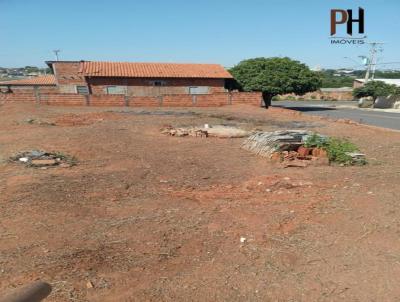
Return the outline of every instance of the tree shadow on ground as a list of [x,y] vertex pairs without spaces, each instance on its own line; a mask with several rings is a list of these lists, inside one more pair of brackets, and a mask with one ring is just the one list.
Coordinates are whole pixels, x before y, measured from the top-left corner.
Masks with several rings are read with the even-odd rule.
[[298,106],[292,107],[294,106],[277,105],[273,105],[273,107],[285,108],[286,109],[298,111],[304,112],[323,111],[327,111],[336,110],[336,108],[320,106],[315,106],[311,107],[307,106]]

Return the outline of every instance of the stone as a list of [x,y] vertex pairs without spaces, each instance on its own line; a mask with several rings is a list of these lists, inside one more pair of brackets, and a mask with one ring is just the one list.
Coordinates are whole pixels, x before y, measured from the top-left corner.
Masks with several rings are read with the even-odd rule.
[[89,289],[94,288],[94,286],[92,282],[90,281],[89,280],[86,284],[86,287]]
[[386,109],[393,108],[395,101],[395,99],[391,97],[377,97],[373,105],[373,108]]
[[71,167],[71,165],[67,163],[62,163],[58,165],[63,168],[67,168]]
[[363,108],[368,108],[372,107],[373,103],[374,105],[374,101],[373,97],[369,96],[370,97],[364,97],[359,99],[358,103],[358,107]]
[[346,152],[346,155],[350,156],[352,159],[352,164],[357,165],[365,165],[367,162],[365,154],[356,152]]
[[46,152],[35,150],[33,150],[29,152],[28,156],[31,157],[40,157],[46,154],[44,153]]
[[35,166],[41,167],[42,166],[51,166],[57,164],[57,161],[53,159],[33,159],[31,162],[32,165]]

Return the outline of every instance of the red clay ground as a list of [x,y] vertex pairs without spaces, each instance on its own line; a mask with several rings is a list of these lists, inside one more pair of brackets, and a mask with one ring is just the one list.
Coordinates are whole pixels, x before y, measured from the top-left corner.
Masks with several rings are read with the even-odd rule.
[[[0,293],[38,279],[50,282],[54,288],[48,301],[400,301],[400,241],[399,181],[400,177],[400,133],[313,118],[278,109],[267,110],[248,107],[227,107],[215,109],[148,109],[40,107],[7,104],[0,107]],[[277,130],[301,127],[327,134],[349,138],[367,154],[370,164],[364,167],[315,167],[283,169],[240,148],[243,139],[228,139],[163,136],[158,130],[164,125],[199,125],[225,123],[251,129]],[[69,168],[32,169],[5,160],[16,152],[33,149],[61,152],[78,157],[79,165]]]

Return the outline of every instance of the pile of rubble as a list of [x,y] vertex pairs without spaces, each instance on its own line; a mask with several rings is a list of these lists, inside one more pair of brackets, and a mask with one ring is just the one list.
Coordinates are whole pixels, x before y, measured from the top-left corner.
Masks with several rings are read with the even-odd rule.
[[182,127],[178,128],[174,128],[173,126],[168,125],[166,126],[165,126],[161,129],[161,133],[166,134],[171,136],[175,136],[180,137],[187,136],[204,137],[208,137],[208,131],[192,127],[188,128],[184,128]]
[[242,145],[242,148],[261,156],[269,158],[273,161],[282,163],[284,167],[304,167],[311,164],[314,165],[328,165],[329,163],[328,155],[326,151],[320,148],[308,148],[304,147],[304,144],[307,139],[312,133],[307,131],[299,130],[282,130],[284,131],[264,132],[256,132],[245,140]]
[[76,158],[59,153],[54,153],[37,150],[32,150],[28,151],[21,152],[16,155],[11,157],[10,160],[14,162],[22,163],[29,167],[45,168],[50,167],[58,166],[66,168],[72,166],[76,164]]
[[229,138],[240,138],[248,136],[250,134],[248,131],[234,127],[230,126],[218,125],[213,125],[205,124],[204,127],[182,127],[176,128],[170,125],[165,126],[161,129],[161,133],[173,136],[180,136],[178,137],[184,136],[205,137],[214,136],[212,137]]

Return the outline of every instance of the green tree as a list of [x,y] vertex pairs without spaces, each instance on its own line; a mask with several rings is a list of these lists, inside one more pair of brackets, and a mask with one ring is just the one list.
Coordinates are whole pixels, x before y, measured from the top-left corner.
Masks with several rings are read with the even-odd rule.
[[337,76],[335,70],[324,70],[320,72],[319,72],[321,77],[322,83],[321,87],[324,88],[335,88],[348,87],[352,87],[354,78],[346,75],[343,75]]
[[275,57],[269,58],[255,58],[242,61],[237,65],[229,70],[238,83],[241,90],[246,91],[262,91],[264,102],[268,106],[273,96],[280,94],[294,93],[300,95],[317,90],[321,85],[321,80],[319,74],[310,70],[306,65],[286,57],[282,58]]
[[39,68],[34,66],[25,66],[25,68],[24,66],[25,72],[29,73],[34,72],[39,72]]
[[400,88],[395,85],[393,85],[387,84],[381,81],[370,81],[361,87],[355,88],[353,91],[353,96],[357,98],[371,96],[375,98],[381,96],[385,97],[386,96],[395,94],[396,95],[400,95]]

